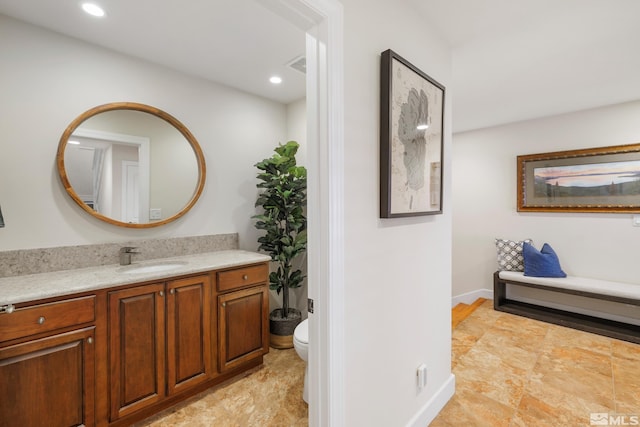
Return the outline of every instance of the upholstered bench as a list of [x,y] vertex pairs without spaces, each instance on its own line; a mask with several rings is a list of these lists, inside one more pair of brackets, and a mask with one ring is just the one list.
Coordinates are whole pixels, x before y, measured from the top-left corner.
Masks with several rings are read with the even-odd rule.
[[640,326],[583,314],[536,305],[519,301],[507,299],[506,286],[510,284],[597,299],[617,302],[636,306],[640,306],[640,285],[570,276],[563,278],[529,277],[520,272],[508,271],[496,271],[494,275],[494,310],[506,312],[606,336],[636,343],[640,343]]

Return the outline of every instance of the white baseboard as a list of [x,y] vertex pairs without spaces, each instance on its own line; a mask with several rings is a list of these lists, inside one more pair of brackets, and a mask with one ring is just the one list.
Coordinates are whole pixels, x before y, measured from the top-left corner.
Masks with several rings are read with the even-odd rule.
[[405,427],[424,427],[429,425],[436,417],[455,393],[455,375],[451,374],[450,376],[435,394],[408,423]]
[[486,289],[481,289],[474,291],[470,292],[460,295],[452,297],[452,308],[459,304],[459,303],[470,304],[477,300],[479,298],[483,298],[493,300],[493,291]]

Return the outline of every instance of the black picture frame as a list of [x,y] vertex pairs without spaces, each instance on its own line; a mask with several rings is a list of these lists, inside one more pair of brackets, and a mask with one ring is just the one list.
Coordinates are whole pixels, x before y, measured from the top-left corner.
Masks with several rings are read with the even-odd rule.
[[444,111],[445,87],[390,49],[381,53],[380,122],[380,218],[391,218],[443,214],[443,187]]

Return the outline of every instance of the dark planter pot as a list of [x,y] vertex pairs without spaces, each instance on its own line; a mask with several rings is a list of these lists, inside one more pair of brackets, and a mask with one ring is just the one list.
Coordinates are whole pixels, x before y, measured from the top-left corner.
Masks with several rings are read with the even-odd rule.
[[270,346],[279,349],[293,348],[293,334],[296,326],[301,322],[302,318],[301,312],[296,309],[289,308],[288,313],[290,314],[285,318],[283,315],[283,309],[279,308],[272,311],[269,316],[270,330]]

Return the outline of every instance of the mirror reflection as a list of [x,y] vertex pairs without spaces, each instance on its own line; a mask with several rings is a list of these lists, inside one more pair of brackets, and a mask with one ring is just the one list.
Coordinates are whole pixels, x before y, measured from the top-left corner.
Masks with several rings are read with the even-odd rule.
[[58,167],[64,185],[71,197],[85,210],[98,218],[117,225],[132,227],[152,227],[169,222],[183,215],[197,200],[204,184],[204,161],[199,145],[187,129],[173,117],[157,109],[140,104],[118,103],[97,107],[83,114],[70,125],[61,139],[58,154]]

